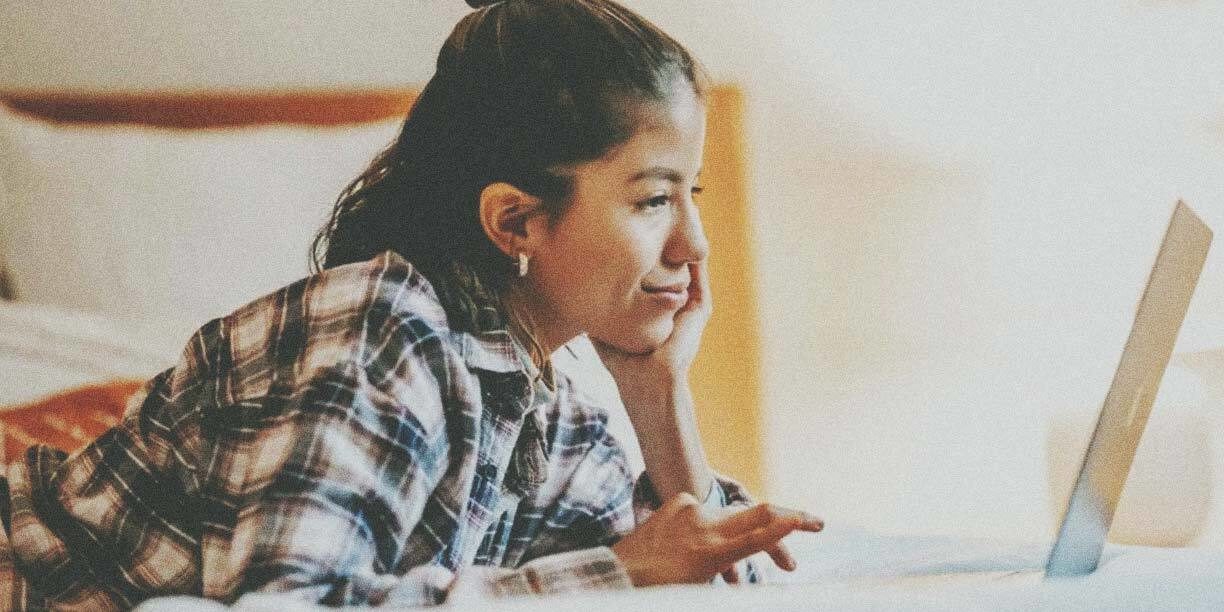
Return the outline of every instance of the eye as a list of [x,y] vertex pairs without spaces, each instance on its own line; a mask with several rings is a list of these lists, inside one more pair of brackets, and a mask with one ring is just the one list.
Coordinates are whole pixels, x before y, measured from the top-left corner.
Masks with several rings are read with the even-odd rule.
[[666,194],[661,194],[652,197],[639,203],[639,207],[643,209],[657,209],[667,206],[671,204],[670,196]]
[[[638,207],[642,209],[658,209],[673,204],[670,194],[660,194],[638,203]],[[695,197],[703,193],[704,188],[696,185],[691,188],[691,196]]]

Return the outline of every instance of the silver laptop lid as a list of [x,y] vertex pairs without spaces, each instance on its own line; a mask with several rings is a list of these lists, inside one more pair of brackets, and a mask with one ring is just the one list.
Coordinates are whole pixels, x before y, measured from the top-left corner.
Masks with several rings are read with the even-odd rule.
[[1096,569],[1117,504],[1144,428],[1209,249],[1213,232],[1183,203],[1178,201],[1137,310],[1133,325],[1089,445],[1056,540],[1046,566],[1046,577],[1084,575]]

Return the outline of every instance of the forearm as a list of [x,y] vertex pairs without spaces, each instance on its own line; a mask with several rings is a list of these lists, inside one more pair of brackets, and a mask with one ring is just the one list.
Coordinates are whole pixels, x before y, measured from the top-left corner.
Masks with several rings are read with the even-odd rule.
[[690,493],[699,500],[705,500],[713,482],[713,476],[700,441],[691,393],[686,381],[680,381],[673,384],[664,384],[656,390],[640,389],[621,389],[621,395],[641,447],[646,470],[661,499],[666,500],[682,492]]

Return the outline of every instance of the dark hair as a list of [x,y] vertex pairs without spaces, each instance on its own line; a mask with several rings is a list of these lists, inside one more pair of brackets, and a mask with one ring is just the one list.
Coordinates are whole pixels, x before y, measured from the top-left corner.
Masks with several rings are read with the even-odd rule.
[[[507,182],[541,199],[552,220],[564,213],[573,187],[565,168],[597,158],[632,136],[634,104],[666,98],[674,79],[681,75],[703,97],[705,76],[685,47],[629,9],[609,0],[505,0],[496,3],[468,0],[477,5],[488,4],[461,19],[438,54],[436,73],[422,90],[399,135],[340,195],[327,225],[316,235],[311,254],[314,270],[365,260],[389,248],[413,263],[432,281],[459,265],[476,284],[496,293],[505,287],[513,271],[512,263],[485,235],[478,216],[478,196],[488,183]],[[471,309],[465,287],[458,287],[444,303],[454,324],[471,328],[478,313],[466,312],[455,321],[456,312]]]

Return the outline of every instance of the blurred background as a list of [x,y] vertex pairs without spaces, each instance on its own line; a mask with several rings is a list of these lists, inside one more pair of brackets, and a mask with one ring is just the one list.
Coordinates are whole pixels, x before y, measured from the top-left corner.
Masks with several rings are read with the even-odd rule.
[[[744,161],[751,241],[714,246],[714,258],[747,257],[756,272],[714,291],[754,295],[760,362],[742,365],[761,381],[760,406],[719,406],[715,410],[748,410],[758,422],[740,476],[758,483],[763,497],[883,531],[1038,538],[1049,535],[1064,484],[1050,480],[1058,465],[1075,464],[1107,388],[1173,203],[1182,198],[1219,232],[1224,222],[1224,3],[1205,1],[1027,2],[1021,3],[623,0],[692,49],[718,82],[736,84],[744,93]],[[468,7],[458,0],[318,2],[49,2],[1,0],[0,90],[142,91],[419,86],[430,77],[439,45]],[[1206,485],[1224,453],[1215,437],[1224,396],[1224,263],[1217,244],[1190,310],[1144,446],[1148,507],[1178,490],[1190,498],[1163,519],[1208,525],[1181,539],[1210,539],[1218,510]]]

